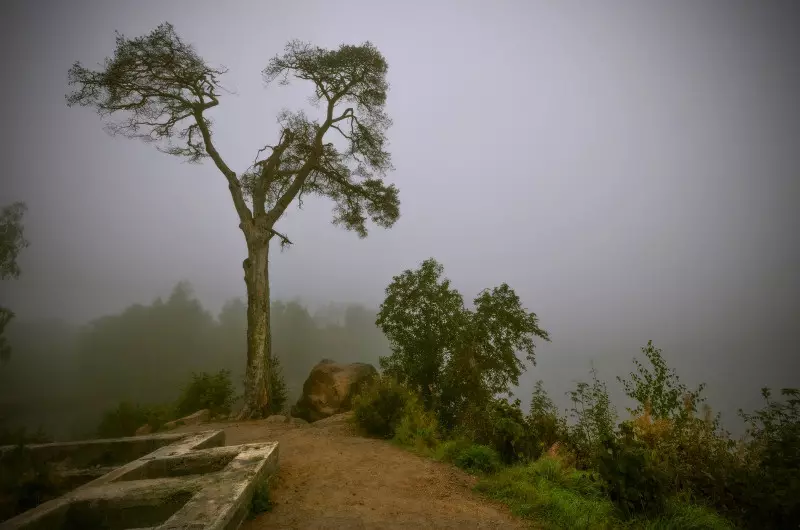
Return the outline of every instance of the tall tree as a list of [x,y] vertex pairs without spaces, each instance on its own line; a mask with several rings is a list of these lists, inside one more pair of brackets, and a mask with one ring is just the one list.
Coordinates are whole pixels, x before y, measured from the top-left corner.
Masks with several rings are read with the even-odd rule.
[[444,267],[432,258],[424,261],[417,270],[407,270],[395,277],[386,290],[386,298],[380,308],[376,322],[390,340],[392,354],[380,359],[382,369],[420,393],[427,407],[439,409],[440,417],[447,423],[451,422],[469,406],[481,406],[498,394],[509,391],[512,385],[516,385],[526,363],[517,354],[522,351],[529,362],[534,363],[534,336],[549,341],[549,334],[539,327],[537,315],[523,307],[519,298],[507,284],[483,291],[473,300],[475,310],[466,309],[461,293],[452,288],[448,279],[442,277]]
[[[21,272],[16,260],[21,250],[27,247],[29,243],[24,237],[22,219],[26,210],[26,205],[21,202],[17,202],[3,208],[0,212],[0,280],[17,278]],[[11,310],[0,306],[0,362],[7,361],[11,353],[11,348],[5,335],[5,328],[15,316]]]
[[[209,157],[226,180],[248,251],[243,265],[247,294],[248,316],[245,403],[240,417],[257,417],[268,412],[270,343],[268,256],[270,241],[275,237],[285,246],[292,242],[274,227],[291,203],[307,195],[325,196],[334,202],[334,223],[365,237],[367,218],[383,227],[390,228],[399,217],[398,189],[382,180],[392,167],[385,134],[391,122],[384,109],[388,90],[386,60],[372,44],[344,45],[331,51],[298,41],[288,42],[283,53],[271,59],[262,73],[267,85],[276,79],[287,85],[291,77],[313,83],[313,101],[325,109],[321,120],[312,120],[303,112],[283,111],[278,117],[280,133],[276,144],[262,147],[249,167],[237,174],[223,158],[213,142],[212,123],[206,112],[218,106],[223,90],[219,79],[227,70],[223,67],[212,67],[178,36],[171,24],[164,23],[145,36],[132,39],[117,34],[115,54],[93,71],[76,62],[69,72],[69,83],[76,89],[67,96],[67,104],[94,107],[101,117],[120,116],[120,120],[108,123],[108,132],[155,143],[161,151],[197,162]],[[339,136],[340,147],[335,146],[328,134]]]

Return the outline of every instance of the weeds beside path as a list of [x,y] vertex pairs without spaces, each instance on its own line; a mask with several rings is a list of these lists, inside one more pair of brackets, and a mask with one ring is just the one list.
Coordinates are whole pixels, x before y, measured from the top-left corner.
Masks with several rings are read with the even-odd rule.
[[312,530],[403,529],[515,529],[530,528],[526,523],[512,516],[507,509],[474,493],[475,478],[450,465],[430,460],[383,441],[357,437],[342,415],[310,425],[299,426],[261,421],[213,424],[182,428],[186,430],[225,429],[227,445],[269,440],[279,441],[279,473],[270,492],[273,510],[243,524],[243,530],[280,529]]

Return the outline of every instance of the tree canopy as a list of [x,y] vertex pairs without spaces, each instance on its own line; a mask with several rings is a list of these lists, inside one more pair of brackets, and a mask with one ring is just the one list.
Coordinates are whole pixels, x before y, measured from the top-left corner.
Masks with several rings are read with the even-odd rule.
[[[312,120],[302,111],[283,111],[278,115],[279,141],[260,149],[251,165],[239,174],[233,171],[213,144],[213,123],[205,112],[219,105],[224,89],[220,79],[228,70],[222,66],[212,66],[178,35],[171,24],[165,22],[145,36],[131,39],[117,33],[115,52],[93,71],[77,61],[69,71],[69,84],[76,88],[66,96],[68,105],[93,107],[101,117],[118,116],[123,118],[107,122],[106,131],[155,144],[159,150],[197,163],[209,157],[226,177],[241,223],[263,217],[264,227],[287,243],[288,239],[271,228],[293,200],[308,194],[328,197],[335,202],[334,222],[363,236],[367,235],[366,220],[370,217],[378,226],[389,227],[399,218],[398,189],[381,181],[387,171],[392,169],[386,134],[391,121],[385,111],[388,83],[385,78],[388,66],[380,52],[369,42],[357,46],[344,44],[335,50],[328,50],[295,40],[288,43],[283,53],[270,60],[262,73],[266,85],[278,79],[280,84],[288,84],[293,77],[314,83],[314,103],[325,105],[324,120]],[[345,147],[340,149],[331,141],[323,141],[330,130],[344,139]]]
[[539,327],[537,315],[525,309],[516,293],[506,284],[482,291],[474,300],[474,310],[467,309],[460,294],[443,275],[444,267],[432,258],[424,261],[417,270],[407,270],[395,277],[386,290],[386,298],[380,308],[376,322],[390,341],[392,354],[379,360],[383,369],[419,393],[427,406],[448,409],[454,414],[470,404],[485,403],[497,394],[509,391],[512,385],[516,385],[526,363],[517,355],[522,352],[525,360],[535,364],[534,337],[549,340],[549,334]]

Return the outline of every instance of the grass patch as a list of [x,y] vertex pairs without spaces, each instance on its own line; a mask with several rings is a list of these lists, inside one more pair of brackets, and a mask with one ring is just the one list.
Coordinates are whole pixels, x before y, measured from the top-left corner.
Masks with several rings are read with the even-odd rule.
[[645,519],[632,522],[632,528],[644,530],[733,530],[737,528],[729,521],[710,508],[685,501],[673,500],[668,503],[666,513],[660,517],[652,519]]
[[559,460],[551,458],[543,458],[531,464],[506,468],[494,475],[482,479],[476,487],[478,491],[509,506],[515,515],[535,521],[547,529],[594,529],[619,528],[623,523],[618,519],[614,505],[603,495],[599,487],[589,474],[564,468]]
[[473,444],[468,447],[457,454],[453,461],[458,467],[470,472],[493,473],[497,472],[502,466],[498,453],[490,447],[483,445]]
[[559,459],[544,457],[530,464],[505,468],[496,474],[483,478],[476,486],[477,491],[508,506],[514,515],[536,522],[538,526],[551,530],[590,529],[594,530],[619,528],[645,530],[733,530],[731,523],[711,509],[685,501],[675,499],[669,502],[665,513],[658,517],[623,520],[615,506],[603,492],[600,481],[592,474],[566,467]]

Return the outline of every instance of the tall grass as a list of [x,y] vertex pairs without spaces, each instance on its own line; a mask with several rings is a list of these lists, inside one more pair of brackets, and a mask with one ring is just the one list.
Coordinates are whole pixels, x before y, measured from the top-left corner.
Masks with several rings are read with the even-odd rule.
[[600,481],[591,473],[568,468],[557,458],[546,456],[530,464],[506,468],[495,474],[483,478],[476,486],[477,491],[508,506],[513,514],[536,522],[538,526],[548,530],[598,530],[620,528],[650,530],[723,530],[734,529],[728,521],[707,508],[679,500],[671,501],[664,515],[650,519],[642,518],[624,521],[613,504],[604,493]]

